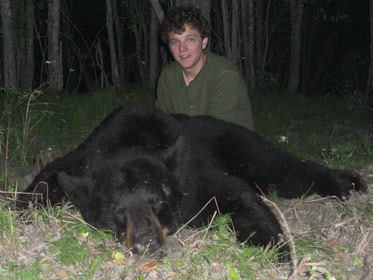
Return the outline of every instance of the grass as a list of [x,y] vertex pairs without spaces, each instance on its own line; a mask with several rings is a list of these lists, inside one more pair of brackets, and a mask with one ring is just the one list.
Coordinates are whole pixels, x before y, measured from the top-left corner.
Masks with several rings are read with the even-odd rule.
[[[277,263],[276,251],[238,244],[231,228],[229,216],[219,216],[213,219],[211,226],[201,229],[184,229],[174,237],[183,242],[184,246],[178,249],[171,249],[180,253],[159,260],[145,256],[135,256],[115,241],[110,233],[95,230],[83,222],[78,212],[69,204],[51,209],[32,209],[20,219],[7,203],[0,201],[0,279],[155,279],[292,279],[292,266]],[[373,111],[356,110],[336,97],[320,97],[312,98],[291,95],[275,96],[257,95],[252,97],[257,131],[276,145],[301,157],[315,160],[328,166],[364,170],[366,180],[373,182],[373,172],[365,170],[373,160]],[[364,275],[367,256],[372,255],[373,196],[364,196],[363,200],[358,196],[345,203],[329,198],[311,197],[306,200],[283,200],[274,191],[269,196],[281,209],[291,230],[290,237],[294,239],[299,271],[294,275],[298,279],[356,279],[357,275]],[[151,93],[135,87],[122,97],[111,90],[83,95],[42,94],[36,99],[31,100],[24,97],[24,104],[14,108],[0,123],[0,156],[4,156],[6,148],[11,160],[32,165],[35,157],[40,151],[48,147],[56,147],[65,152],[73,149],[85,139],[99,122],[118,106],[137,98],[151,99]],[[0,174],[0,187],[4,182],[4,174]],[[4,109],[5,103],[0,101],[0,111]],[[8,122],[10,126],[9,138],[7,142]],[[15,183],[7,181],[8,187]]]
[[[252,99],[256,124],[256,130],[280,147],[306,159],[317,159],[325,165],[352,168],[373,159],[373,139],[371,119],[373,118],[373,111],[349,111],[348,106],[339,99],[334,97],[325,98],[319,97],[311,99],[303,96],[284,95],[278,96],[254,95]],[[42,94],[36,99],[28,100],[24,106],[17,107],[8,118],[3,121],[0,137],[1,151],[5,150],[6,136],[6,128],[9,120],[12,129],[9,141],[9,155],[14,161],[32,164],[36,154],[48,147],[57,147],[66,152],[74,148],[86,138],[97,124],[118,106],[138,98],[152,99],[150,92],[135,88],[125,95],[119,95],[110,89],[104,92],[94,92],[88,95],[70,95]],[[5,108],[0,99],[0,110]],[[285,136],[285,141],[280,141],[281,136]]]
[[[258,132],[266,136],[280,147],[306,159],[317,159],[324,164],[335,167],[339,167],[352,168],[364,164],[368,161],[373,159],[373,140],[372,127],[373,111],[359,110],[351,111],[347,105],[341,100],[335,97],[316,97],[311,99],[303,96],[286,95],[282,96],[270,96],[260,95],[253,98],[253,103],[254,113],[256,117],[256,128]],[[279,136],[286,136],[286,141],[279,142]]]
[[[19,279],[39,279],[40,274],[48,272],[54,274],[61,273],[55,268],[57,267],[85,266],[83,270],[79,271],[80,279],[91,279],[91,277],[100,267],[104,261],[110,261],[111,257],[110,248],[103,245],[107,241],[115,244],[112,235],[101,231],[95,230],[86,224],[82,222],[82,219],[78,213],[71,213],[71,207],[58,207],[51,209],[32,209],[25,213],[21,221],[14,217],[15,212],[12,211],[4,206],[0,213],[0,231],[3,236],[3,240],[0,244],[0,250],[1,254],[5,253],[6,247],[11,247],[13,251],[21,255],[25,241],[21,236],[25,233],[21,229],[26,226],[39,224],[41,233],[39,237],[30,236],[31,239],[35,238],[36,242],[32,246],[41,246],[44,248],[36,255],[36,259],[28,259],[26,265],[19,260],[14,263],[13,256],[3,258],[0,267],[0,272],[7,277],[3,279],[12,279],[14,275]],[[18,229],[13,230],[13,220],[16,221]],[[71,273],[66,269],[67,274],[73,275],[77,272]],[[41,245],[39,239],[43,240]]]
[[[265,252],[260,248],[252,246],[247,247],[236,242],[236,237],[230,226],[231,221],[229,215],[222,215],[216,217],[209,228],[205,228],[198,232],[197,238],[192,242],[187,242],[184,249],[186,255],[182,260],[178,259],[171,260],[167,258],[163,260],[161,265],[174,272],[174,279],[255,279],[255,269],[269,267],[271,263],[277,263],[277,253],[273,250]],[[207,230],[209,235],[204,236]]]
[[6,235],[8,235],[12,232],[13,226],[13,216],[12,212],[9,208],[5,207],[0,211],[0,228],[2,232]]
[[[268,251],[255,247],[246,247],[236,242],[234,233],[230,228],[230,218],[226,215],[216,217],[210,228],[201,229],[197,231],[193,238],[188,240],[182,249],[182,257],[155,260],[156,264],[151,264],[154,260],[141,259],[130,254],[125,248],[119,247],[110,234],[95,230],[80,221],[80,215],[68,207],[49,209],[31,209],[26,217],[27,225],[20,224],[19,219],[15,220],[12,212],[4,207],[0,213],[3,237],[0,243],[0,253],[3,254],[7,250],[15,252],[9,258],[0,260],[0,275],[4,275],[5,279],[42,279],[44,275],[67,275],[65,279],[102,279],[95,274],[102,275],[109,268],[117,271],[117,276],[122,275],[124,279],[148,279],[152,275],[172,275],[172,279],[279,279],[281,266],[276,262],[276,254],[273,250]],[[336,254],[342,254],[349,262],[352,267],[360,265],[361,258],[357,256],[353,257],[349,256],[349,249],[341,245],[325,246],[323,239],[327,238],[320,228],[313,226],[312,235],[317,234],[323,236],[321,240],[304,236],[300,234],[294,234],[298,257],[307,257],[307,272],[314,278],[299,278],[303,279],[333,279],[331,278],[317,278],[328,274],[335,273],[349,275],[332,261]],[[43,242],[43,249],[39,251],[37,259],[31,258],[25,263],[20,260],[14,262],[14,255],[22,255],[24,246],[31,246],[40,247]],[[25,241],[24,237],[27,226],[37,226],[34,236],[29,236],[29,239],[35,239],[35,243]],[[114,256],[117,251],[123,252],[123,262],[115,263]],[[182,235],[189,236],[194,235],[188,230],[177,237],[185,241]],[[354,212],[350,216],[365,219]],[[347,209],[342,207],[338,212],[350,210],[350,205]],[[150,263],[152,268],[144,268]],[[13,231],[13,223],[17,224]],[[205,238],[205,231],[209,232]],[[114,277],[111,279],[123,279]]]
[[[98,124],[102,120],[117,107],[130,101],[139,98],[145,98],[150,99],[150,92],[135,88],[126,95],[120,95],[111,89],[103,92],[94,92],[90,94],[82,95],[70,95],[62,96],[55,94],[42,94],[36,99],[28,100],[24,106],[17,107],[8,117],[4,119],[3,133],[0,132],[0,142],[3,151],[5,149],[6,137],[5,128],[9,120],[12,130],[9,139],[9,155],[12,160],[22,163],[32,164],[36,154],[42,150],[51,147],[57,147],[66,152],[73,149],[85,139]],[[4,104],[0,101],[0,110],[4,110]]]

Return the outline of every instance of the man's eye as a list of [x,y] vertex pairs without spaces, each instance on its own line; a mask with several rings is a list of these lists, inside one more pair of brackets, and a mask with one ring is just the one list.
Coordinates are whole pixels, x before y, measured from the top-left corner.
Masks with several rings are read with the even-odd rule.
[[195,42],[195,39],[194,38],[191,38],[187,39],[188,44],[189,43],[191,43]]
[[171,41],[170,44],[172,46],[177,46],[178,45],[178,41]]

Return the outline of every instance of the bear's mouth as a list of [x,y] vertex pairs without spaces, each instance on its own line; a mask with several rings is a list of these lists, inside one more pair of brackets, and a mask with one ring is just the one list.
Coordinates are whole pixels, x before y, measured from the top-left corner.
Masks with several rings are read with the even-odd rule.
[[136,243],[134,243],[132,250],[134,252],[139,254],[148,253],[146,252],[152,253],[154,252],[161,247],[162,243],[157,240],[150,239],[146,241],[144,241],[142,240],[140,244],[140,242]]
[[151,225],[144,231],[140,232],[134,227],[135,223],[130,220],[128,220],[125,233],[121,235],[121,237],[119,240],[120,243],[125,245],[131,250],[135,253],[139,254],[148,253],[152,253],[161,247],[170,231],[169,226],[161,224],[157,216],[152,214],[150,219]]

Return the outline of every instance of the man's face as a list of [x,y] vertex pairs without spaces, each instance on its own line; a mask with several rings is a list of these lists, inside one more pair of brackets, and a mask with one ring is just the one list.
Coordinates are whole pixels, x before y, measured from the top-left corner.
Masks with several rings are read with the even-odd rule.
[[208,37],[202,38],[198,30],[190,27],[189,25],[185,25],[185,31],[180,34],[173,32],[169,32],[169,47],[172,54],[174,58],[181,66],[185,71],[189,71],[197,74],[201,69],[203,65],[204,61],[204,55],[203,51],[206,47],[208,42]]

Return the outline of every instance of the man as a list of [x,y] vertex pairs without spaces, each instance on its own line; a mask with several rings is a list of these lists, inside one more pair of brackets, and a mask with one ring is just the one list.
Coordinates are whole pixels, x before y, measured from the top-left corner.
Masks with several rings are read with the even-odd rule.
[[174,58],[175,62],[164,68],[158,82],[156,106],[166,113],[175,114],[185,114],[190,116],[207,115],[236,124],[249,129],[254,130],[251,106],[246,85],[236,66],[226,58],[212,53],[205,50],[208,43],[208,38],[210,30],[207,20],[203,17],[198,9],[191,7],[177,7],[166,16],[162,25],[162,39],[167,43]]

